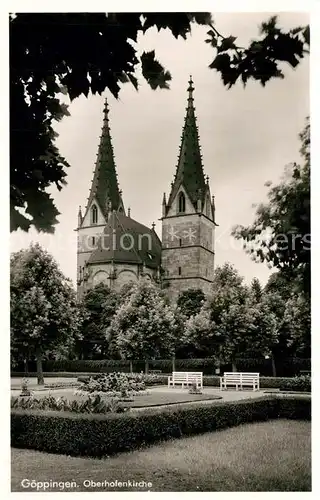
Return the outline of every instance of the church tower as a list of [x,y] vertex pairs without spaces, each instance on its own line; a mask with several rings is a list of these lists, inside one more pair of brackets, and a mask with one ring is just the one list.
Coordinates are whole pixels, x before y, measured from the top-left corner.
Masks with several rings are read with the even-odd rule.
[[162,253],[163,285],[171,299],[176,300],[181,292],[188,289],[202,289],[204,293],[208,292],[213,279],[214,265],[214,254],[215,214],[214,198],[210,195],[209,178],[204,175],[195,114],[193,93],[195,88],[191,77],[188,88],[188,101],[179,154],[178,164],[168,200],[164,194],[162,205]]
[[88,200],[83,214],[80,206],[79,208],[77,233],[78,231],[77,246],[77,278],[78,296],[80,296],[87,280],[87,275],[88,270],[86,265],[92,253],[97,247],[98,241],[106,225],[108,220],[113,212],[125,214],[121,191],[119,189],[113,150],[110,133],[107,101],[105,101],[103,123],[96,163]]

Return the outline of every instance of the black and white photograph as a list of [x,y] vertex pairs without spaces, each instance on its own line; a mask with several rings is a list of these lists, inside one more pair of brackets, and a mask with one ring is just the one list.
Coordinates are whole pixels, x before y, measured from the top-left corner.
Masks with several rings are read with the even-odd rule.
[[165,9],[138,11],[134,1],[127,10],[99,1],[99,7],[66,2],[66,11],[47,8],[7,12],[9,47],[10,278],[10,354],[10,415],[11,493],[146,492],[311,492],[311,286],[310,117],[310,13],[307,9],[274,11],[264,2],[265,10],[220,10],[189,12]]

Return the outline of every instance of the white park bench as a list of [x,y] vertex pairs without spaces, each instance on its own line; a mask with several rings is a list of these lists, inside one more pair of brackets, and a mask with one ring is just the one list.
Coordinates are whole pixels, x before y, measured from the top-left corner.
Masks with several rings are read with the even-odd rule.
[[175,385],[182,385],[182,388],[189,385],[196,384],[197,389],[198,388],[203,388],[203,372],[173,372],[171,376],[168,377],[168,388],[173,387],[175,387]]
[[255,373],[233,372],[225,372],[223,376],[224,377],[220,377],[220,390],[227,389],[227,386],[235,386],[237,391],[239,387],[242,389],[249,386],[253,388],[253,390],[259,390],[259,373]]

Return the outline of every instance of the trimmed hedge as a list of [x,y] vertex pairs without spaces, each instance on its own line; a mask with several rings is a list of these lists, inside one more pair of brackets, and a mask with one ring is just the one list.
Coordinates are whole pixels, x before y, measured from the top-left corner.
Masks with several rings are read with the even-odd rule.
[[128,451],[163,440],[214,431],[247,423],[279,418],[311,420],[311,398],[288,398],[264,397],[254,400],[244,400],[236,402],[227,402],[212,404],[205,404],[149,410],[144,412],[131,412],[123,414],[93,415],[64,414],[53,412],[11,410],[11,446],[19,448],[29,448],[52,453],[64,454],[74,456],[84,456],[101,457],[123,451]]
[[[260,389],[269,389],[292,390],[292,382],[293,378],[285,377],[260,377]],[[57,377],[66,378],[77,378],[80,383],[91,377],[99,376],[101,372],[63,372],[44,372],[44,378],[51,378]],[[168,374],[151,375],[147,377],[146,385],[167,385],[169,372]],[[220,387],[220,377],[214,375],[212,376],[203,376],[203,382],[204,386],[215,387]],[[25,373],[12,373],[11,377],[24,377]],[[38,376],[36,373],[28,373],[29,378]]]
[[280,390],[285,391],[311,392],[311,378],[308,374],[303,376],[295,377],[290,379],[286,379],[280,386]]
[[[47,360],[43,362],[43,370],[46,372],[104,372],[104,373],[117,371],[130,372],[130,361],[122,360],[108,360],[67,360],[53,361]],[[213,375],[217,366],[215,358],[207,358],[203,359],[175,359],[176,371],[182,371],[186,370],[193,371],[201,371],[206,375]],[[272,368],[270,359],[251,357],[253,358],[238,358],[236,361],[238,371],[247,372],[258,372],[264,376],[272,375]],[[285,358],[276,362],[278,375],[290,377],[299,374],[301,370],[310,370],[311,364],[311,359],[293,358]],[[172,359],[160,359],[156,360],[149,360],[149,369],[159,369],[166,373],[171,373],[172,369]],[[140,372],[145,370],[145,360],[132,360],[132,367],[134,372]],[[230,363],[221,363],[221,371],[231,371],[232,367]],[[30,361],[29,366],[30,372],[36,371],[36,365],[34,361]],[[23,365],[20,364],[14,369],[23,371]]]

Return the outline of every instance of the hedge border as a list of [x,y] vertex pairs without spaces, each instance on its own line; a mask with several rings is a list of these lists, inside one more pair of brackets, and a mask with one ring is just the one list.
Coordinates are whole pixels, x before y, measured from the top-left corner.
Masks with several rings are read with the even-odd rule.
[[146,412],[131,412],[123,414],[95,415],[71,414],[65,413],[16,410],[11,411],[11,443],[13,447],[30,449],[73,456],[85,456],[98,457],[109,456],[116,453],[138,449],[142,446],[173,438],[179,438],[236,426],[242,424],[280,418],[306,420],[311,420],[311,398],[289,398],[264,397],[254,400],[244,400],[236,402],[224,402],[213,404],[201,404],[150,410]]
[[[260,388],[263,389],[265,388],[276,389],[290,383],[293,377],[260,377]],[[103,374],[100,372],[44,372],[43,375],[46,378],[69,378],[88,377]],[[220,377],[215,375],[209,376],[203,375],[203,382],[204,386],[216,387],[220,386]],[[160,385],[167,384],[167,378],[169,374],[162,374],[153,376],[155,381]],[[19,372],[10,374],[12,378],[24,377],[26,374]],[[37,377],[37,373],[29,373],[27,378]]]

